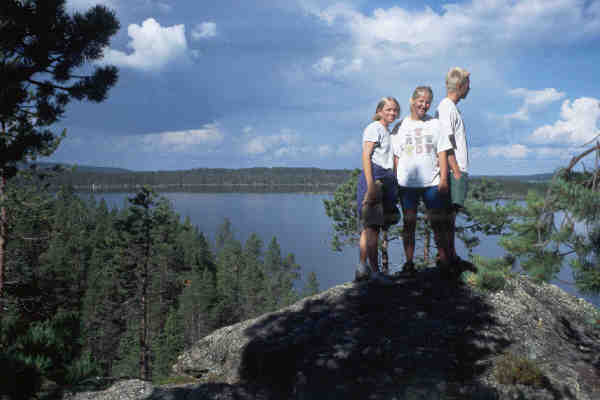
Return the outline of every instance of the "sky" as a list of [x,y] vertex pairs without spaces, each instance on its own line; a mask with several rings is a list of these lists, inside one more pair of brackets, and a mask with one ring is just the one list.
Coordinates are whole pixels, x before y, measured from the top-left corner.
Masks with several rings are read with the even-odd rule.
[[434,93],[431,115],[445,95],[444,76],[451,67],[460,66],[471,72],[471,92],[458,105],[465,121],[470,147],[471,173],[489,175],[546,173],[566,164],[600,133],[600,80],[596,75],[600,61],[600,0],[477,0],[455,1],[421,0],[354,0],[340,1],[318,0],[67,0],[68,12],[83,11],[98,3],[113,9],[121,25],[99,63],[118,66],[120,79],[103,103],[71,102],[55,130],[66,128],[67,136],[49,161],[143,170],[178,170],[195,168],[308,167],[335,169],[360,168],[362,131],[374,115],[377,102],[384,96],[395,96],[401,105],[401,118],[409,114],[408,99],[416,86],[430,85]]

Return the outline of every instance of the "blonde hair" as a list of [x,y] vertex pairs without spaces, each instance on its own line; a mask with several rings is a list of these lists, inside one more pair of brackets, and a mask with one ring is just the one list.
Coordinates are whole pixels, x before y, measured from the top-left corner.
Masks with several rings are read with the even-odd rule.
[[449,70],[446,76],[446,87],[448,91],[454,92],[458,90],[458,88],[464,84],[466,80],[470,76],[470,72],[469,72],[462,68],[458,67],[454,67]]
[[382,118],[381,117],[378,113],[383,109],[388,102],[392,103],[391,102],[395,103],[397,109],[399,114],[401,109],[399,104],[397,100],[393,97],[383,97],[378,103],[376,109],[373,119],[374,121],[378,121]]
[[414,89],[412,96],[409,99],[409,103],[412,104],[414,100],[415,100],[421,96],[426,93],[431,97],[431,100],[433,100],[433,92],[430,86],[419,86]]

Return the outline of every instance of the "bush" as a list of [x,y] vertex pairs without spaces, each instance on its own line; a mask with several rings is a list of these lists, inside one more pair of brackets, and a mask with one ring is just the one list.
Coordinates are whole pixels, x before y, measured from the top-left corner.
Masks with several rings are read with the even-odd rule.
[[536,387],[542,387],[546,385],[547,378],[546,378],[541,370],[534,361],[509,353],[502,356],[497,362],[494,369],[494,374],[498,382],[504,384],[521,384]]
[[510,274],[511,266],[510,261],[505,258],[491,259],[487,259],[483,257],[475,255],[473,259],[474,264],[476,264],[478,271],[476,274],[469,272],[465,274],[465,278],[466,282],[483,291],[487,291],[492,292],[504,289],[507,285],[507,278]]

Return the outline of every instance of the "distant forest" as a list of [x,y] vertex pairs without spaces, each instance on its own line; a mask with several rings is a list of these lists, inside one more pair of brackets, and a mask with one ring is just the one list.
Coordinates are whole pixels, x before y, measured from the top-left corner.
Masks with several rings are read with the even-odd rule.
[[[293,168],[277,167],[273,168],[261,167],[236,169],[214,168],[205,168],[171,171],[133,171],[115,168],[65,166],[65,171],[52,178],[51,183],[55,186],[67,185],[81,191],[131,191],[147,185],[161,191],[175,190],[180,191],[262,191],[266,192],[279,191],[310,190],[326,192],[333,192],[337,186],[347,181],[352,176],[352,169]],[[519,176],[473,176],[474,181],[485,179],[500,182],[504,190],[503,197],[524,197],[529,189],[543,191],[552,174],[538,174]]]
[[79,190],[128,190],[140,187],[144,185],[149,185],[160,190],[202,190],[202,186],[247,186],[260,188],[278,186],[291,187],[295,186],[312,187],[323,187],[327,190],[333,190],[338,185],[346,181],[351,175],[352,170],[333,170],[313,168],[250,168],[240,169],[206,168],[172,171],[131,171],[104,169],[83,168],[76,167],[71,170],[67,170],[50,180],[55,185],[67,185]]

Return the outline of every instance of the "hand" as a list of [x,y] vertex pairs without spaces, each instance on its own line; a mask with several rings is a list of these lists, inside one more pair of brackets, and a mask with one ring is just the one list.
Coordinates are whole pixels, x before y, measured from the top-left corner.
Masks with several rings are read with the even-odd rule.
[[462,176],[460,170],[457,169],[455,172],[453,169],[453,175],[456,180],[459,180],[461,177]]
[[440,182],[438,186],[438,191],[441,193],[447,193],[449,188],[448,182],[445,178],[444,180],[440,180]]

